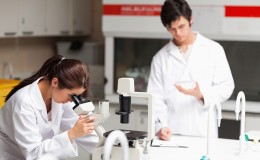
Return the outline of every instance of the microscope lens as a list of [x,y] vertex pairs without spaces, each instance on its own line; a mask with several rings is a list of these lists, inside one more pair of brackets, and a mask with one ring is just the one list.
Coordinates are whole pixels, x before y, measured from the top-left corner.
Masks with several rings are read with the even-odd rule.
[[120,119],[120,123],[129,123],[129,115],[131,112],[131,97],[125,97],[122,95],[119,96],[120,110],[121,114]]

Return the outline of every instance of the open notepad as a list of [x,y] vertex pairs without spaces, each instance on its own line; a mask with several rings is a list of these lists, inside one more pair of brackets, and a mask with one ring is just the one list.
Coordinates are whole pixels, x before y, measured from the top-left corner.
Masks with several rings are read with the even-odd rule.
[[182,148],[188,148],[188,143],[186,143],[179,139],[177,139],[173,136],[172,136],[169,141],[165,141],[158,138],[159,137],[154,137],[154,139],[152,141],[151,146],[154,147],[167,147]]

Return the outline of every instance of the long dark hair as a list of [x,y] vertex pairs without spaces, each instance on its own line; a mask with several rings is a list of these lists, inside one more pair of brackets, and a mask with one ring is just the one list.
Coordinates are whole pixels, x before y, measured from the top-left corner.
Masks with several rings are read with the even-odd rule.
[[38,71],[33,75],[30,77],[25,79],[12,89],[6,97],[5,100],[6,101],[17,91],[22,88],[32,83],[39,78],[42,77],[46,78],[51,83],[52,78],[57,78],[58,80],[58,87],[61,89],[65,89],[63,88],[70,89],[83,87],[86,90],[83,95],[86,96],[86,92],[88,87],[89,76],[87,67],[84,63],[79,60],[71,59],[66,59],[60,55],[55,55],[47,60],[42,66],[39,71]]
[[162,22],[165,27],[171,27],[171,23],[174,22],[182,16],[184,17],[190,22],[192,14],[192,11],[188,3],[184,0],[166,0],[163,5],[162,8],[160,16]]

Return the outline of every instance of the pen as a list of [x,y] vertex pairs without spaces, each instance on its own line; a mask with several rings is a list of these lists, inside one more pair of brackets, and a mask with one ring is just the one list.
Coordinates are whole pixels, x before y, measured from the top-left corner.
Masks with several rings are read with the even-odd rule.
[[188,148],[188,146],[172,146],[158,145],[152,145],[152,147],[163,147],[176,148]]
[[158,116],[157,118],[157,122],[162,125],[162,123],[160,119],[159,118]]

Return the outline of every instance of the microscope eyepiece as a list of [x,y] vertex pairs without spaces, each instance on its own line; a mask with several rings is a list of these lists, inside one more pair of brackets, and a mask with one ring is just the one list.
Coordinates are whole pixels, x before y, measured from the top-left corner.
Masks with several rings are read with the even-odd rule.
[[88,100],[86,100],[86,99],[82,97],[82,95],[71,94],[70,96],[72,100],[75,104],[75,107],[74,105],[73,110],[81,104],[88,102],[90,101]]

